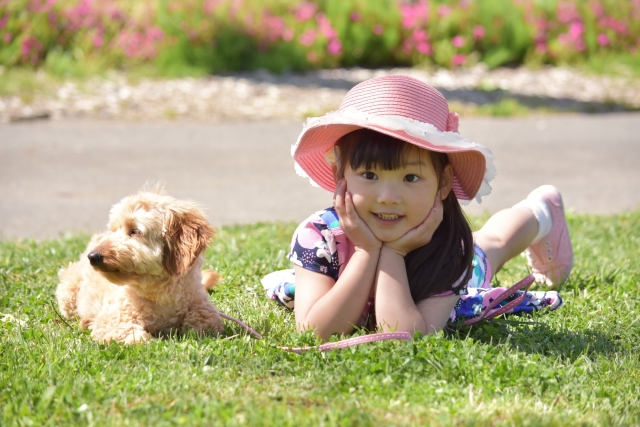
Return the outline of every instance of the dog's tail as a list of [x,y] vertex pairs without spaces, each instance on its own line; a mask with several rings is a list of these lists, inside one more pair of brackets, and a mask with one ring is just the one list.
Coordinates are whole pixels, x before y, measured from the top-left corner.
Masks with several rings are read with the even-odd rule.
[[60,282],[56,290],[56,296],[60,310],[66,318],[71,318],[77,314],[77,295],[79,291],[82,278],[82,267],[81,262],[75,262],[69,264],[68,268],[61,268],[58,273]]
[[207,269],[202,271],[202,284],[205,290],[209,290],[217,285],[221,277],[219,274],[212,270]]

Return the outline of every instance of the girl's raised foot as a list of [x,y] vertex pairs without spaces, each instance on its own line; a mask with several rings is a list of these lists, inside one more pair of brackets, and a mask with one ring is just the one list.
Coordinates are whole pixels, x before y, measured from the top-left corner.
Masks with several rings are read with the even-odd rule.
[[564,211],[562,198],[557,188],[551,185],[543,185],[530,193],[527,198],[531,202],[541,201],[546,204],[551,215],[552,225],[550,231],[537,242],[530,245],[526,251],[528,263],[537,282],[544,283],[550,286],[556,286],[565,281],[573,267],[573,252]]

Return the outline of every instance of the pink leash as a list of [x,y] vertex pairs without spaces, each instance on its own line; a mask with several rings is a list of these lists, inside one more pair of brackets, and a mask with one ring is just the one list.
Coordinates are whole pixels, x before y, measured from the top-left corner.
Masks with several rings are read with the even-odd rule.
[[261,339],[262,337],[259,333],[254,330],[241,321],[232,317],[221,312],[220,313],[221,317],[222,317],[237,323],[238,324],[258,339]]
[[[480,316],[468,320],[463,323],[466,325],[474,324],[482,320],[496,317],[507,312],[517,306],[523,301],[530,286],[534,281],[533,275],[529,275],[506,290],[495,299],[485,308]],[[335,342],[326,343],[318,346],[296,347],[279,347],[283,350],[298,353],[314,349],[321,351],[328,351],[335,350],[372,342],[388,340],[412,340],[412,335],[407,332],[388,332],[386,333],[378,333],[346,339]],[[230,320],[238,324],[251,334],[258,339],[263,338],[260,334],[241,321],[223,313],[219,314],[224,318]],[[494,310],[496,306],[507,298],[524,287],[526,291],[520,296],[504,306]]]

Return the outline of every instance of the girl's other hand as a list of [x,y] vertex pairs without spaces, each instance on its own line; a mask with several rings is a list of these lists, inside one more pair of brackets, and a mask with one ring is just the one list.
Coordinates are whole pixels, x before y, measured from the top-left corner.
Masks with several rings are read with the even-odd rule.
[[403,257],[408,253],[429,243],[435,231],[443,220],[443,208],[441,199],[438,192],[435,198],[434,204],[428,215],[424,221],[416,227],[410,230],[400,238],[392,242],[384,243],[387,246]]
[[347,182],[343,179],[338,184],[334,196],[334,207],[338,215],[341,228],[357,249],[368,251],[378,251],[382,246],[382,242],[378,240],[370,229],[359,216],[354,205],[351,193],[347,191]]

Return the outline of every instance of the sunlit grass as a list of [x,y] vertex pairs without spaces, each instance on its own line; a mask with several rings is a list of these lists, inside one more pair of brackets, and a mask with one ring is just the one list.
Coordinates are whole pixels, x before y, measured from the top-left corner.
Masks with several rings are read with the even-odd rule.
[[[79,257],[89,236],[70,236],[48,241],[0,241],[0,425],[355,425],[637,425],[640,421],[640,322],[638,289],[640,248],[640,211],[612,216],[568,215],[575,252],[575,267],[569,280],[560,290],[566,304],[557,312],[483,322],[479,325],[405,342],[381,342],[329,353],[310,352],[300,355],[282,352],[277,346],[311,344],[312,336],[295,334],[292,314],[266,298],[259,282],[263,274],[291,266],[285,256],[295,224],[262,224],[222,228],[217,241],[206,253],[205,267],[217,269],[225,278],[210,297],[223,312],[241,319],[265,335],[258,341],[230,322],[221,338],[188,335],[154,340],[146,346],[99,345],[72,321],[67,325],[55,313],[56,270]],[[502,284],[511,283],[528,273],[525,260],[519,256],[495,278]],[[472,217],[475,228],[486,218]]]

